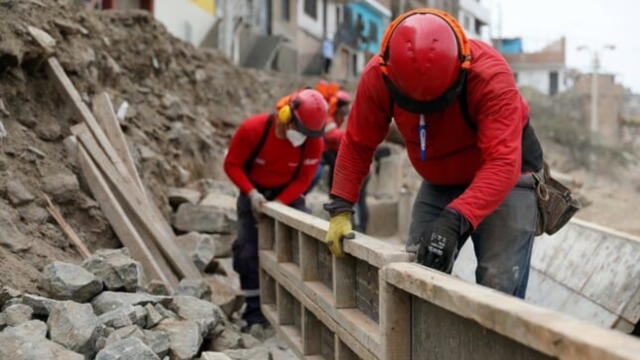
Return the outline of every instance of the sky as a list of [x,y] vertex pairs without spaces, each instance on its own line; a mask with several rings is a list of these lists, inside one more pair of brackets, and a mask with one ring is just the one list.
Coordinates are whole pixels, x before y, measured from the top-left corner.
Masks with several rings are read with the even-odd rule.
[[523,37],[525,51],[539,49],[545,44],[565,35],[567,39],[567,66],[584,71],[591,71],[592,55],[587,51],[578,51],[577,46],[586,45],[592,49],[600,50],[606,45],[612,44],[616,47],[613,51],[601,51],[601,71],[615,74],[618,82],[631,89],[636,93],[640,93],[640,15],[640,0],[484,0],[483,3],[492,9],[492,37],[499,36],[501,31],[503,37]]

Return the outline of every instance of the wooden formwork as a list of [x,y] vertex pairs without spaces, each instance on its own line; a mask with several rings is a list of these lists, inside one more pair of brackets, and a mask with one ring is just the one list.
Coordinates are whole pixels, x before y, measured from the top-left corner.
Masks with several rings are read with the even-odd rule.
[[398,247],[361,234],[344,244],[345,258],[329,256],[323,241],[329,223],[325,221],[276,203],[265,205],[265,214],[260,223],[260,286],[263,313],[300,359],[350,360],[359,359],[399,360],[420,359],[547,359],[551,358],[574,359],[640,359],[640,341],[627,335],[589,324],[552,310],[547,310],[493,290],[472,284],[409,262],[412,258]]
[[322,359],[379,359],[382,346],[382,336],[379,321],[379,271],[384,265],[394,262],[410,260],[410,256],[399,247],[363,235],[344,243],[345,256],[339,259],[331,255],[323,241],[329,223],[280,204],[267,204],[260,227],[261,300],[264,314],[299,357]]

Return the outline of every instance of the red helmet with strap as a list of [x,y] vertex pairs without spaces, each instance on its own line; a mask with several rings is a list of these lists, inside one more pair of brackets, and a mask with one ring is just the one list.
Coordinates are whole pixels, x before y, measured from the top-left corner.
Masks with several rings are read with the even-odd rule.
[[456,98],[462,87],[471,64],[469,43],[459,23],[451,16],[445,12],[433,9],[418,9],[403,14],[390,24],[384,36],[379,57],[379,64],[383,73],[385,82],[398,106],[417,113],[426,113],[443,109]]
[[[288,110],[284,111],[280,110],[279,114],[283,114],[287,113],[291,115],[280,115],[280,120],[284,122],[292,121],[296,126],[298,131],[307,136],[314,138],[321,137],[324,132],[324,127],[328,117],[328,106],[322,95],[318,91],[310,89],[306,89],[295,93],[288,97],[287,104]],[[279,100],[279,105],[284,99]]]

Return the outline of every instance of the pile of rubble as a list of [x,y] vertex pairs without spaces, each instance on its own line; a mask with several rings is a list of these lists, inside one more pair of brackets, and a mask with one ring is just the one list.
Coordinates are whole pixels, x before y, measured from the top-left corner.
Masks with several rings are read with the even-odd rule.
[[192,359],[198,357],[202,359],[295,359],[293,355],[273,339],[271,331],[255,324],[245,333],[240,330],[245,324],[237,318],[236,309],[225,304],[218,305],[212,302],[211,286],[204,280],[183,280],[175,293],[170,296],[158,283],[147,286],[141,264],[130,258],[125,248],[114,250],[100,250],[80,265],[55,261],[44,268],[43,285],[49,297],[34,295],[5,287],[0,290],[0,345],[0,359],[86,359],[113,360],[138,359]]
[[42,295],[42,269],[54,259],[78,264],[80,257],[50,215],[43,194],[47,194],[90,250],[122,246],[83,178],[74,158],[62,143],[71,134],[70,127],[81,121],[64,102],[43,70],[47,58],[55,55],[89,108],[94,96],[106,91],[120,114],[120,125],[126,135],[138,172],[166,217],[173,212],[166,196],[169,187],[197,187],[202,179],[224,179],[221,163],[228,140],[238,123],[251,114],[272,109],[274,100],[283,94],[307,83],[310,79],[239,69],[216,51],[198,49],[173,37],[146,12],[85,11],[62,0],[0,0],[0,161],[0,284]]

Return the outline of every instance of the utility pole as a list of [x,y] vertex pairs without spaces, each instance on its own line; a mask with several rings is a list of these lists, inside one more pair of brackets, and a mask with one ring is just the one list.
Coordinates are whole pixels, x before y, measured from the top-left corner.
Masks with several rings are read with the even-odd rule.
[[591,104],[590,129],[590,141],[591,149],[589,157],[589,165],[592,175],[593,182],[595,182],[597,174],[596,168],[597,164],[596,151],[595,147],[599,142],[599,91],[599,86],[598,81],[601,63],[600,60],[600,52],[606,50],[615,50],[615,46],[611,45],[606,45],[601,48],[595,50],[585,45],[577,47],[579,52],[585,50],[591,52],[592,62],[591,85]]
[[223,49],[223,53],[234,63],[233,54],[233,5],[233,1],[229,0],[224,0],[224,28]]

